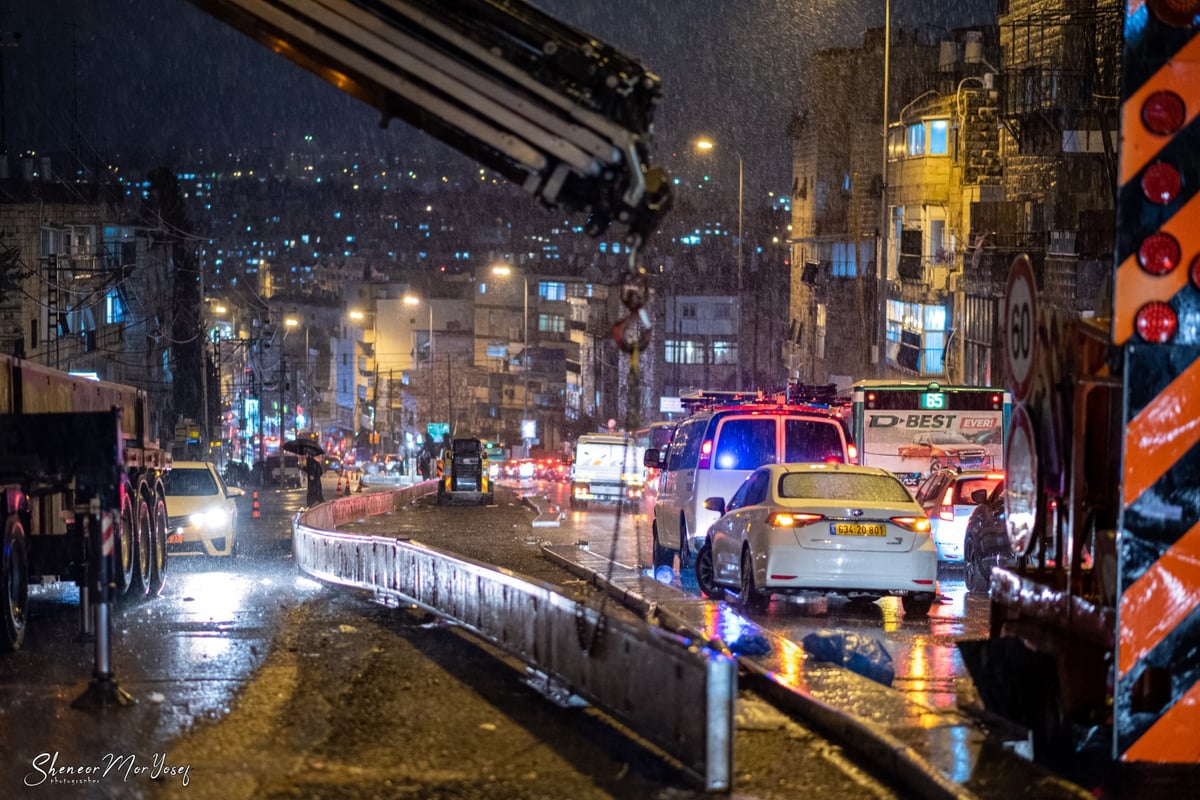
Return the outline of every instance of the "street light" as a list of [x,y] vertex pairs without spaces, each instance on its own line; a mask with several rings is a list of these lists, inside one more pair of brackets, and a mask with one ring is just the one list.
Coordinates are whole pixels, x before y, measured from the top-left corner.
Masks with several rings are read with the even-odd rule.
[[[428,327],[429,371],[427,380],[429,396],[429,421],[434,422],[434,394],[433,390],[435,361],[434,357],[433,314],[432,303],[427,300],[429,318]],[[421,303],[421,298],[414,295],[404,295],[403,300],[404,304],[415,307]],[[414,366],[415,362],[416,349],[414,340]],[[449,391],[449,384],[447,390]]]
[[[529,458],[529,447],[528,440],[524,435],[524,425],[529,416],[528,407],[529,385],[529,338],[528,309],[528,283],[526,275],[522,272],[523,294],[523,345],[524,349],[523,360],[523,411],[521,423],[521,431],[524,448],[524,457]],[[513,271],[510,266],[501,264],[493,267],[492,271],[494,275],[504,278],[511,276]]]
[[[280,418],[280,428],[279,435],[281,445],[283,440],[284,391],[287,381],[285,357],[281,347],[281,380],[280,395],[281,399]],[[285,329],[284,338],[286,341],[286,335],[301,325],[301,320],[290,316],[283,319]],[[304,325],[305,335],[304,372],[306,383],[309,363],[309,327]],[[298,438],[299,426],[299,419],[293,409],[293,426],[294,438]],[[301,392],[295,392],[297,397],[301,396]]]
[[[738,318],[737,340],[739,353],[736,362],[736,382],[735,389],[740,391],[743,387],[742,359],[741,346],[741,315],[743,284],[743,206],[744,166],[742,157],[739,152],[735,150],[739,168],[738,183],[738,218],[736,283]],[[715,143],[711,140],[702,138],[696,141],[695,145],[696,149],[705,152],[715,149]]]
[[884,55],[883,67],[882,114],[883,153],[881,172],[881,200],[877,267],[878,317],[876,335],[877,341],[876,360],[878,377],[887,376],[886,352],[887,348],[887,304],[888,240],[891,222],[888,206],[888,146],[889,142],[888,119],[890,55],[891,0],[885,0]]

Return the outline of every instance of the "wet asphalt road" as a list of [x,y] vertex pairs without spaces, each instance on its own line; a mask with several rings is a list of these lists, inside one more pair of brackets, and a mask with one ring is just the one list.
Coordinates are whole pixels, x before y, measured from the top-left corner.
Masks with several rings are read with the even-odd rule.
[[[662,797],[698,796],[671,763],[637,743],[593,711],[558,709],[525,687],[514,664],[418,611],[384,609],[351,592],[321,586],[297,574],[290,557],[290,519],[303,501],[303,491],[260,493],[262,519],[251,520],[249,494],[242,507],[241,554],[236,560],[183,557],[172,559],[168,584],[159,598],[121,603],[114,615],[114,674],[133,704],[96,711],[71,707],[87,687],[94,666],[92,645],[75,641],[78,611],[74,586],[57,586],[35,592],[26,647],[0,661],[0,794],[6,797]],[[892,797],[894,793],[833,745],[750,697],[739,702],[736,797]],[[537,554],[545,531],[528,527],[533,514],[503,491],[494,509],[439,509],[430,501],[394,518],[398,533],[584,592],[588,590]],[[605,529],[614,519],[598,512],[592,523]]]

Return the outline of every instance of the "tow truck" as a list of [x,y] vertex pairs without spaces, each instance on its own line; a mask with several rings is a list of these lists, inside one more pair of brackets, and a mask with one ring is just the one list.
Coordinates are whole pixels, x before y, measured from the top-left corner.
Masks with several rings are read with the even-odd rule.
[[1014,258],[1001,327],[1008,341],[1009,383],[1015,403],[1005,444],[1007,545],[1018,566],[991,570],[989,638],[959,645],[987,712],[1029,730],[1035,757],[1105,796],[1184,796],[1194,792],[1200,773],[1200,490],[1200,274],[1200,227],[1195,221],[1200,183],[1199,123],[1194,110],[1200,103],[1200,0],[1165,3],[1152,1],[1126,4],[1116,194],[1116,243],[1111,317],[1083,320],[1039,306],[1036,277],[1024,255]]

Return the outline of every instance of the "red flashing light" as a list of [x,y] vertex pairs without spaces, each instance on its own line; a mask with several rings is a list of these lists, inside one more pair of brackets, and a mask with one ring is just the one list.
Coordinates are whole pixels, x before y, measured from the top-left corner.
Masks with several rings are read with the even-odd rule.
[[1172,135],[1182,127],[1186,118],[1186,108],[1183,99],[1176,93],[1164,90],[1160,90],[1149,95],[1142,106],[1142,120],[1147,129],[1152,133],[1163,136]]
[[1143,174],[1141,184],[1144,195],[1151,202],[1162,204],[1169,203],[1179,196],[1182,186],[1182,180],[1179,172],[1173,165],[1159,161],[1149,166]]
[[1151,302],[1142,307],[1138,312],[1135,319],[1135,327],[1141,338],[1147,342],[1163,344],[1174,338],[1178,328],[1178,320],[1176,312],[1165,302]]
[[1172,235],[1162,232],[1157,232],[1147,237],[1142,243],[1138,250],[1138,261],[1143,270],[1152,275],[1159,276],[1164,275],[1174,270],[1179,264],[1182,254],[1180,244]]
[[698,466],[701,469],[705,469],[709,467],[711,461],[713,445],[713,440],[706,440],[702,443],[701,447]]
[[856,446],[852,443],[847,443],[847,453],[850,464],[858,464],[858,451]]
[[1196,17],[1200,12],[1200,0],[1147,0],[1146,4],[1152,14],[1168,25],[1179,28],[1191,27]]

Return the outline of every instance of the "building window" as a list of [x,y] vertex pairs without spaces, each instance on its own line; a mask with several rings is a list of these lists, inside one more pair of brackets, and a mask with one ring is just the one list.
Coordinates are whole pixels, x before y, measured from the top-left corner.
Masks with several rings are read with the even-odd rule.
[[538,293],[541,298],[547,301],[563,301],[567,298],[565,282],[555,282],[543,281],[538,283]]
[[825,304],[818,304],[816,310],[815,330],[814,337],[815,359],[823,359],[825,356],[825,340],[826,330],[827,308]]
[[695,304],[683,304],[680,308],[680,316],[685,319],[693,319],[697,318],[697,308]]
[[925,128],[924,123],[920,123],[908,126],[907,133],[907,147],[906,151],[908,156],[919,156],[925,154]]
[[931,119],[909,125],[906,130],[906,154],[910,157],[929,155],[946,155],[948,151],[948,119]]
[[107,293],[105,301],[105,322],[108,324],[118,323],[124,320],[126,311],[125,304],[118,289],[114,288]]
[[947,336],[946,323],[948,316],[946,306],[909,303],[890,299],[887,304],[887,357],[888,363],[924,376],[942,375],[945,371],[945,348]]
[[737,361],[737,344],[734,342],[722,341],[715,341],[712,346],[713,354],[713,364],[735,364]]
[[928,223],[928,249],[926,253],[926,258],[934,263],[943,264],[949,261],[946,245],[945,234],[945,220],[931,218]]
[[714,318],[726,320],[732,319],[732,306],[728,304],[719,304],[714,307]]
[[927,121],[928,133],[928,153],[931,155],[946,155],[948,151],[948,120],[944,119],[936,119]]
[[538,329],[540,332],[561,333],[566,331],[566,320],[564,316],[551,314],[538,314]]
[[701,344],[691,340],[665,340],[665,359],[666,363],[685,364],[704,364],[704,352]]
[[832,277],[845,278],[854,278],[857,274],[857,269],[855,247],[854,243],[833,243],[831,252]]

